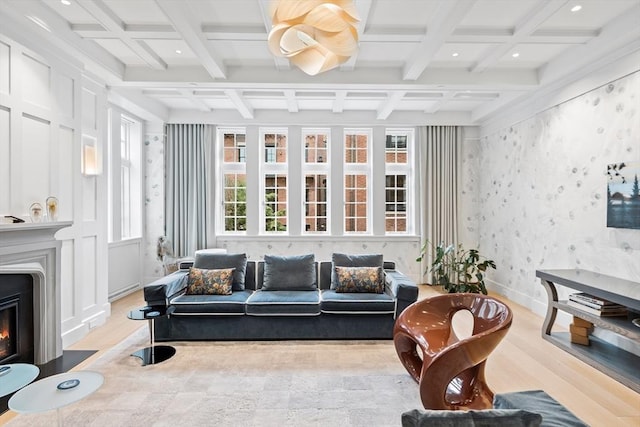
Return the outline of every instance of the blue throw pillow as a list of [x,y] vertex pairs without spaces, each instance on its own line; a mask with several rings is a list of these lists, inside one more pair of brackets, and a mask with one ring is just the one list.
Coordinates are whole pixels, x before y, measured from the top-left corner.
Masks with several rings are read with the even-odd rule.
[[345,267],[383,267],[383,254],[366,254],[354,255],[338,253],[332,253],[332,267],[331,286],[331,290],[336,290],[340,282],[337,276],[336,266]]
[[462,411],[436,410],[421,411],[417,409],[403,413],[401,419],[402,423],[402,427],[494,427],[498,426],[509,427],[539,427],[543,419],[540,414],[522,410],[495,409]]
[[317,290],[317,277],[315,259],[314,253],[309,255],[289,256],[281,256],[265,255],[264,260],[264,277],[262,289],[268,291],[279,290],[283,291],[300,290]]
[[245,289],[245,280],[247,264],[247,257],[245,253],[240,253],[238,254],[196,254],[195,260],[193,266],[197,268],[208,269],[222,269],[231,268],[235,269],[233,273],[233,278],[232,291],[241,291]]

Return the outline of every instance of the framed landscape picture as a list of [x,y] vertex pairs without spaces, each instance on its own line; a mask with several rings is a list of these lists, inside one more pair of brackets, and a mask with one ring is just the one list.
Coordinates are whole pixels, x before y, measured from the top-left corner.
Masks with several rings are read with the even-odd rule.
[[607,175],[608,179],[607,188],[607,227],[636,229],[640,229],[640,162],[626,162],[621,163],[611,164],[607,166]]

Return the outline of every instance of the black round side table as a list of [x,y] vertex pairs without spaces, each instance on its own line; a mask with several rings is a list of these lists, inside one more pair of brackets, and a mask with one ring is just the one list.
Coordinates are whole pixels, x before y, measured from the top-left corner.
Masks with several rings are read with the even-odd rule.
[[139,350],[130,355],[140,358],[142,362],[142,366],[157,364],[169,359],[177,352],[174,347],[166,345],[155,345],[154,326],[154,319],[171,315],[176,308],[172,306],[167,307],[144,307],[130,311],[127,316],[131,320],[148,320],[149,324],[150,340],[150,346]]

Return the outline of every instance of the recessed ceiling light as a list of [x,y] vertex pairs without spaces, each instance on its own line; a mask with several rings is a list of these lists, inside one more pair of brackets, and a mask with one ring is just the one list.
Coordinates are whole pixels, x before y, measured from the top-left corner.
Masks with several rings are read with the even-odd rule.
[[458,57],[459,55],[459,53],[455,52],[453,53],[452,54],[453,57]]
[[571,12],[577,12],[581,10],[582,8],[582,6],[580,5],[575,5],[575,6],[571,8]]
[[182,51],[178,49],[177,50],[176,48],[175,53],[180,54],[182,54]]
[[61,0],[61,3],[66,6],[68,6],[72,3],[68,0]]
[[39,18],[38,17],[29,15],[27,18],[40,27],[49,32],[51,32],[50,28],[48,26],[44,21]]
[[520,56],[520,54],[516,52],[517,53],[513,53],[512,56],[514,58],[516,58]]

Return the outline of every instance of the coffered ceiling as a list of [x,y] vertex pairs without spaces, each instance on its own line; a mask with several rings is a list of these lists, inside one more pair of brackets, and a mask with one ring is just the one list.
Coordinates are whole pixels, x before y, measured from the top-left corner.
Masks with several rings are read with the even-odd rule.
[[304,115],[357,113],[374,121],[406,116],[413,121],[456,121],[475,125],[541,90],[549,90],[640,48],[640,0],[354,0],[359,13],[359,52],[339,68],[312,77],[291,66],[286,59],[273,57],[266,44],[271,25],[268,0],[6,0],[0,1],[0,24],[17,28],[27,37],[44,36],[51,47],[79,59],[86,69],[105,80],[115,93],[157,112],[156,117],[218,115],[229,120],[260,120],[279,112]]

